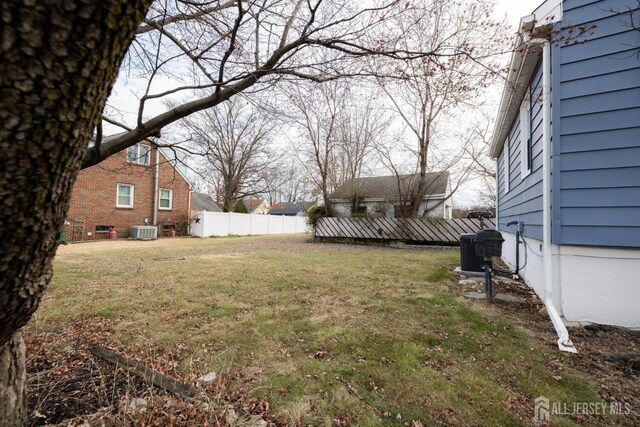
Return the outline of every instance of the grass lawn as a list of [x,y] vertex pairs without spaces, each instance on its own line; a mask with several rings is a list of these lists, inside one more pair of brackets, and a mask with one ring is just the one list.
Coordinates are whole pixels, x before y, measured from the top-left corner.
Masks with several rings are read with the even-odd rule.
[[[268,399],[275,414],[283,423],[325,425],[400,426],[420,420],[424,425],[532,425],[534,399],[540,394],[559,402],[602,402],[597,380],[569,362],[572,356],[557,352],[551,332],[545,340],[500,308],[462,298],[452,271],[459,259],[457,250],[410,250],[311,243],[308,236],[202,239],[167,239],[150,242],[121,241],[61,246],[55,260],[53,279],[30,328],[40,330],[67,325],[85,318],[109,318],[119,340],[128,348],[153,348],[157,356],[177,361],[176,374],[187,377],[213,371],[220,375],[243,374],[236,385],[259,398]],[[553,417],[553,425],[572,425],[586,422],[581,417]],[[626,422],[605,416],[599,422]]]

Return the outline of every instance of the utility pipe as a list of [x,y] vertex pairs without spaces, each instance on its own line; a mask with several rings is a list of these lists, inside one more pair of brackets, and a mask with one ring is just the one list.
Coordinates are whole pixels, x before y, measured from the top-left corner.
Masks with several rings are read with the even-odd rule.
[[515,267],[514,278],[517,278],[519,276],[520,262],[519,254],[520,238],[520,222],[518,221],[512,221],[506,224],[507,228],[508,227],[515,225],[517,226],[516,233],[516,263]]
[[527,46],[534,45],[543,45],[543,62],[542,66],[543,72],[543,177],[543,264],[545,288],[544,293],[544,304],[558,336],[558,346],[560,350],[573,353],[578,353],[569,337],[569,333],[553,303],[552,297],[553,293],[553,273],[551,233],[551,109],[551,48],[549,40],[541,38],[526,39]]
[[158,195],[159,187],[159,156],[160,154],[158,146],[155,146],[154,165],[154,183],[153,202],[152,225],[157,226],[158,212],[158,203],[159,193]]

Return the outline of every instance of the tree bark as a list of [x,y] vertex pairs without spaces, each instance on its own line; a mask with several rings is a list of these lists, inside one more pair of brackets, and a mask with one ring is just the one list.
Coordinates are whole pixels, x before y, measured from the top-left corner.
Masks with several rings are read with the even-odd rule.
[[0,3],[0,165],[0,249],[0,354],[2,358],[0,376],[0,403],[3,425],[21,425],[25,424],[24,389],[24,349],[19,329],[27,323],[36,309],[52,274],[52,262],[58,243],[57,237],[63,226],[73,186],[88,143],[116,77],[120,64],[151,1],[107,0],[54,0],[28,1],[8,0]]
[[27,421],[27,413],[25,401],[25,385],[26,381],[25,358],[25,345],[20,331],[16,331],[5,344],[0,347],[0,419],[4,425],[13,426],[18,426],[25,425]]

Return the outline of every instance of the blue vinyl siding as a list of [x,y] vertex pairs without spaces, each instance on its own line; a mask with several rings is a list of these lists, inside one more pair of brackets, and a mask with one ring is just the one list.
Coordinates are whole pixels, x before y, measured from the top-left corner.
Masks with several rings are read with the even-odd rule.
[[552,242],[558,244],[567,244],[622,247],[640,247],[640,57],[640,32],[631,28],[628,14],[620,13],[639,7],[636,0],[564,0],[563,23],[577,27],[583,25],[595,25],[587,43],[554,44],[552,50],[553,124],[553,155],[552,168],[556,172],[552,179]]
[[505,231],[514,231],[515,227],[508,228],[506,224],[512,221],[521,221],[525,223],[524,236],[542,240],[542,147],[542,101],[541,97],[542,77],[542,68],[538,67],[529,86],[530,102],[529,118],[530,122],[529,126],[532,148],[532,162],[531,173],[523,177],[522,172],[523,151],[526,147],[520,133],[522,128],[519,115],[514,119],[506,143],[510,149],[510,188],[506,194],[504,182],[506,176],[505,153],[504,147],[498,159],[498,229]]

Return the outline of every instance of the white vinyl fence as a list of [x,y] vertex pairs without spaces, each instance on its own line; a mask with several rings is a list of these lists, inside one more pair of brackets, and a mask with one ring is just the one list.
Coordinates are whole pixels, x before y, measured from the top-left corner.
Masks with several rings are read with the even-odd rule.
[[[284,234],[301,233],[311,232],[311,230],[306,221],[306,217],[299,217],[268,215],[260,215],[236,213],[209,212],[204,211],[199,213],[192,219],[190,227],[191,235],[201,237],[239,235],[245,236],[250,235]],[[194,219],[199,218],[198,223]]]

